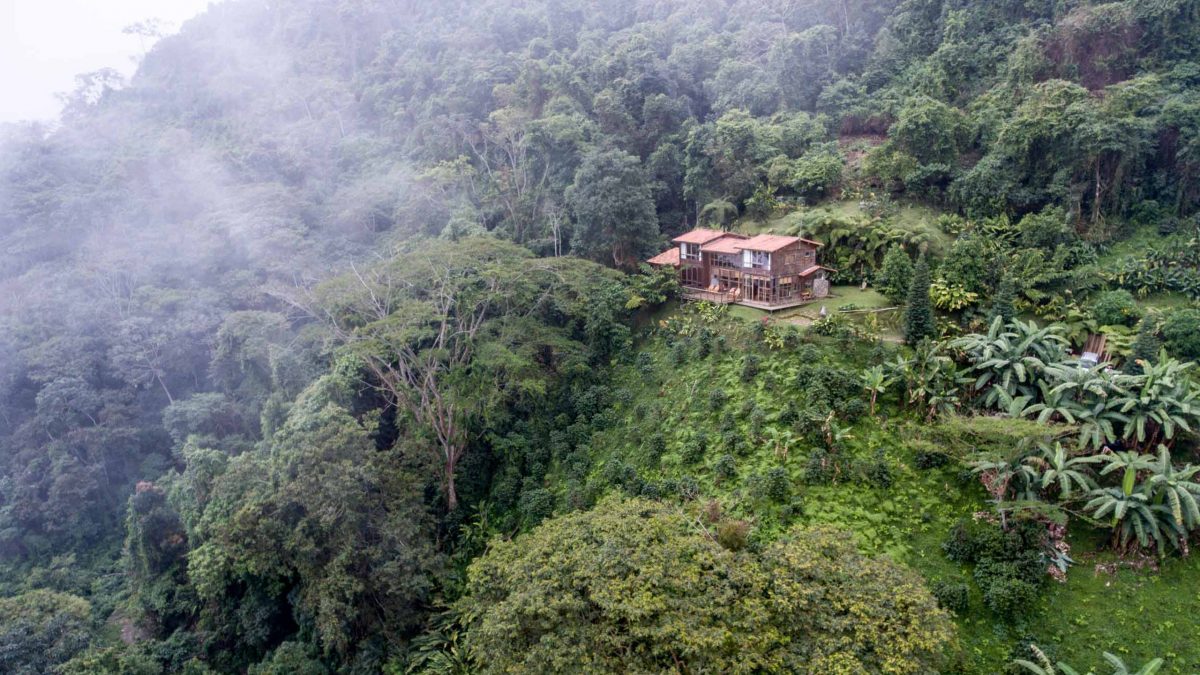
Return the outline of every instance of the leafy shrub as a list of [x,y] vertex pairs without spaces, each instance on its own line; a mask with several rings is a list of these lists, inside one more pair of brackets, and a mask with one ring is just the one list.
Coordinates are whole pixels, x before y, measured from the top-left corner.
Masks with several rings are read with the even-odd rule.
[[665,453],[667,448],[667,443],[664,434],[660,432],[655,432],[650,435],[647,440],[647,458],[653,463],[657,463]]
[[914,458],[914,464],[918,469],[927,470],[943,467],[949,463],[951,459],[949,455],[939,450],[920,450],[915,453]]
[[700,430],[685,443],[682,458],[685,463],[691,465],[702,461],[708,448],[708,434],[704,430]]
[[724,407],[729,398],[728,393],[723,389],[718,387],[712,389],[709,394],[709,405],[711,410],[718,411]]
[[647,499],[656,500],[662,499],[667,490],[665,490],[663,484],[657,481],[647,481],[642,487],[640,495],[641,496]]
[[1171,313],[1166,317],[1161,331],[1165,345],[1170,352],[1179,358],[1193,360],[1200,359],[1200,310],[1194,309],[1181,309]]
[[1021,617],[1034,606],[1039,592],[1047,577],[1042,545],[1045,529],[1043,525],[1033,521],[1018,521],[1011,524],[1008,530],[1004,530],[997,524],[986,521],[961,521],[952,528],[949,539],[943,544],[943,549],[952,560],[975,565],[974,577],[983,595],[985,604],[1000,617],[1010,620]]
[[744,358],[741,376],[745,380],[749,380],[755,377],[759,372],[761,364],[761,357],[755,354],[747,354]]
[[862,468],[862,479],[868,484],[872,486],[885,489],[891,487],[893,483],[893,475],[891,465],[882,451],[878,451],[870,461],[865,462]]
[[969,589],[966,583],[950,581],[938,581],[932,586],[931,591],[941,607],[959,614],[965,613],[969,606]]
[[522,518],[522,522],[525,527],[532,527],[554,514],[556,502],[554,493],[544,488],[522,489],[519,506]]
[[835,312],[819,318],[810,325],[810,330],[814,333],[820,336],[842,338],[852,337],[855,333],[854,327],[849,318],[842,314]]
[[881,269],[875,280],[875,287],[893,304],[901,304],[906,300],[913,273],[913,264],[908,254],[899,245],[889,248],[884,257]]
[[677,493],[683,500],[688,501],[696,499],[700,493],[700,487],[698,482],[694,476],[686,475],[679,479],[676,488]]
[[870,559],[858,552],[850,536],[828,529],[795,530],[760,552],[746,545],[749,532],[745,522],[718,520],[716,537],[696,529],[694,518],[676,507],[639,499],[623,500],[609,498],[593,509],[549,520],[528,534],[495,543],[469,566],[466,591],[453,609],[466,620],[464,651],[475,656],[474,670],[483,673],[518,672],[753,672],[773,663],[772,671],[819,673],[851,672],[902,675],[945,671],[946,646],[953,642],[953,624],[915,573],[884,558]]
[[827,451],[821,448],[815,448],[809,455],[805,466],[804,479],[806,484],[815,485],[833,484],[843,477],[851,474],[853,467],[849,465],[849,461],[839,455]]
[[765,478],[765,492],[768,498],[777,503],[783,503],[791,498],[791,481],[786,470],[782,467],[775,467],[768,471]]
[[1142,315],[1133,296],[1128,290],[1121,289],[1101,292],[1092,303],[1091,312],[1093,318],[1099,325],[1114,325],[1133,326]]
[[725,451],[732,455],[738,455],[744,448],[742,436],[736,429],[732,429],[722,434],[722,444]]
[[756,439],[761,438],[766,422],[766,413],[756,405],[752,410],[750,416],[750,435]]
[[738,520],[724,520],[717,526],[717,540],[720,545],[726,549],[732,551],[738,551],[744,549],[748,543],[748,539],[750,527],[746,521]]
[[672,364],[677,366],[682,365],[688,361],[688,347],[687,343],[681,340],[672,345],[671,350],[671,360]]
[[1001,617],[1010,620],[1018,618],[1026,614],[1035,606],[1039,593],[1039,585],[1020,578],[1005,576],[990,577],[980,585],[983,592],[985,604],[994,612]]
[[723,454],[717,461],[714,466],[714,473],[718,479],[725,480],[734,478],[737,472],[736,467],[736,462],[732,454]]

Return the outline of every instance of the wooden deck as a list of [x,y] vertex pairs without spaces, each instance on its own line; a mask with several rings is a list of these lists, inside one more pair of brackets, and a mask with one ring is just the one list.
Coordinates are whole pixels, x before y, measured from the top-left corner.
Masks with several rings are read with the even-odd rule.
[[736,304],[769,311],[781,310],[805,305],[822,299],[812,295],[800,296],[772,302],[752,300],[740,297],[739,293],[732,291],[719,292],[703,289],[684,287],[681,293],[682,297],[687,300],[705,301],[720,304]]

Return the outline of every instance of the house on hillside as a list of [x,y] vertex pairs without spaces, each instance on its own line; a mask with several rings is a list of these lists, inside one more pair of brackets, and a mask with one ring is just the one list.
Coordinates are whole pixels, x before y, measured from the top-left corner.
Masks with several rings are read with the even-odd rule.
[[751,237],[740,234],[707,229],[695,229],[671,240],[675,246],[648,260],[651,265],[676,267],[685,298],[721,303],[734,303],[769,310],[798,306],[827,296],[830,288],[827,272],[832,271],[817,262],[821,243],[797,237],[764,234]]

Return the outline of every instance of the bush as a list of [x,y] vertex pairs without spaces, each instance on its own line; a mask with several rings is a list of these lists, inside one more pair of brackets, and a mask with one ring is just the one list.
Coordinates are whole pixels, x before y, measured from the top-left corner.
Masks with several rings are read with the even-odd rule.
[[985,584],[981,584],[985,603],[991,610],[1004,619],[1011,620],[1024,616],[1035,606],[1039,593],[1039,586],[1023,579],[1012,577],[999,577],[991,580]]
[[1100,325],[1115,325],[1132,326],[1140,319],[1141,313],[1133,296],[1128,290],[1120,289],[1100,293],[1093,302],[1091,308],[1092,317]]
[[725,520],[718,525],[717,530],[717,542],[724,548],[731,551],[738,551],[744,549],[748,543],[748,539],[750,527],[748,522],[740,520]]
[[902,304],[907,297],[913,273],[913,264],[907,253],[899,246],[894,246],[885,254],[880,272],[875,281],[876,288],[893,304]]
[[873,459],[865,463],[862,468],[862,479],[869,485],[880,488],[889,488],[893,483],[893,476],[890,464],[887,460],[885,455],[881,451],[876,453]]
[[761,358],[755,354],[747,354],[743,359],[742,377],[745,381],[753,378],[759,373],[761,362]]
[[1045,526],[1033,521],[1013,522],[1008,530],[1003,530],[996,524],[985,521],[961,521],[953,527],[943,548],[949,558],[962,563],[975,564],[974,577],[983,595],[985,604],[1000,617],[1010,620],[1020,617],[1034,606],[1040,589],[1047,577],[1041,542],[1045,534]]
[[556,503],[555,495],[550,490],[543,488],[523,489],[520,499],[520,509],[524,526],[531,527],[539,523],[553,514]]
[[939,605],[945,609],[960,614],[965,613],[969,607],[969,589],[967,583],[947,581],[939,581],[934,584],[931,590]]
[[730,454],[724,454],[719,458],[714,466],[714,473],[718,479],[725,480],[735,478],[737,472],[735,458]]
[[768,498],[777,503],[783,503],[789,500],[791,496],[791,481],[786,470],[782,467],[775,467],[768,471],[765,480],[765,492]]
[[682,459],[687,464],[695,464],[702,461],[707,451],[708,445],[708,433],[702,430],[699,431],[685,444]]
[[937,450],[917,451],[914,457],[914,464],[918,469],[927,470],[938,468],[947,465],[950,461],[950,456],[943,452]]
[[660,432],[656,432],[651,434],[647,440],[647,455],[652,464],[656,464],[666,452],[667,444],[665,436]]
[[725,405],[729,398],[728,393],[723,389],[718,387],[711,390],[709,394],[709,401],[710,409],[715,412],[721,410]]
[[1194,309],[1181,309],[1170,313],[1165,319],[1161,332],[1165,345],[1170,353],[1181,359],[1193,360],[1200,359],[1200,310]]

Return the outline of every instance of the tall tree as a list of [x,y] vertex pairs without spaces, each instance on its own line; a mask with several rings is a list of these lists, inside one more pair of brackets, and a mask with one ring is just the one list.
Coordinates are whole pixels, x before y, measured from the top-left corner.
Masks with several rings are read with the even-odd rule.
[[594,260],[632,269],[651,250],[659,235],[653,195],[640,161],[637,157],[618,149],[593,150],[586,156],[567,192],[567,200],[576,220],[575,234],[572,246],[575,253]]
[[929,265],[923,252],[916,263],[908,295],[908,301],[904,315],[904,334],[906,342],[913,345],[925,338],[930,338],[936,336],[936,324],[930,296],[930,288],[931,282]]

